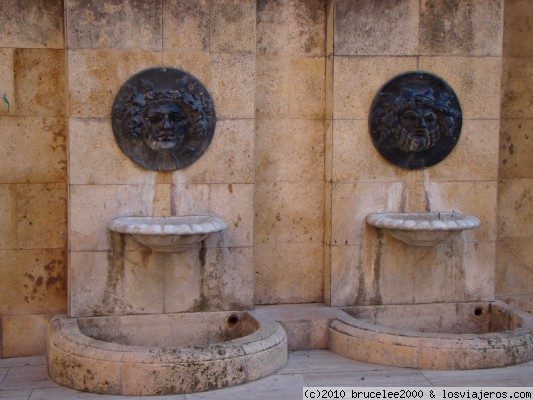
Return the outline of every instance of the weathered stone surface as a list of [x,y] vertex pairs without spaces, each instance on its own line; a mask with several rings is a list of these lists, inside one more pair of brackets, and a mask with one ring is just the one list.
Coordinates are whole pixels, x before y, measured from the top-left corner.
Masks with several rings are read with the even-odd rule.
[[[517,318],[523,322],[523,327],[511,326],[502,321],[501,328],[486,336],[458,333],[454,330],[449,333],[435,333],[434,323],[427,327],[431,333],[420,332],[382,325],[378,325],[350,317],[338,319],[331,323],[329,330],[329,348],[334,352],[361,361],[405,367],[441,370],[491,368],[509,365],[528,361],[531,357],[533,320],[529,314],[517,312],[503,303],[496,302],[487,306],[494,320]],[[411,315],[415,315],[405,307],[397,310],[396,318],[406,311]],[[421,309],[434,306],[420,305]]]
[[278,120],[260,119],[256,123],[255,160],[255,170],[256,182],[322,181],[324,172],[324,122],[315,120],[283,119]]
[[5,0],[0,5],[0,47],[39,48],[64,48],[64,27],[63,18],[64,12],[62,0]]
[[533,28],[531,24],[531,18],[533,18],[533,4],[527,0],[505,0],[504,15],[503,50],[504,57],[529,57],[533,56],[533,42],[530,40]]
[[16,315],[12,316],[2,316],[3,341],[2,346],[3,350],[2,357],[21,357],[45,353],[47,336],[47,329],[51,316],[49,315]]
[[355,1],[341,0],[334,3],[335,14],[334,55],[416,55],[418,48],[418,31],[419,19],[418,0],[396,0],[383,3],[370,0],[359,0]]
[[0,94],[2,98],[0,100],[0,115],[14,114],[16,110],[14,100],[15,89],[14,70],[14,49],[10,48],[0,49],[0,76],[2,76],[2,83],[0,87]]
[[433,73],[446,80],[455,91],[460,100],[464,119],[498,119],[500,115],[500,92],[501,58],[497,57],[420,57],[419,68]]
[[5,144],[0,148],[0,183],[43,183],[47,182],[64,183],[66,179],[66,121],[62,118],[40,117],[23,117],[1,116],[0,121],[2,128],[0,132],[0,141]]
[[273,183],[259,183],[255,185],[255,195],[254,200],[256,212],[255,225],[255,243],[315,243],[322,242],[323,234],[323,182],[308,182],[298,183],[277,182]]
[[503,0],[493,0],[482,2],[467,0],[456,1],[452,0],[443,1],[431,0],[423,0],[420,4],[420,50],[423,55],[438,55],[453,54],[457,55],[496,56],[501,55],[502,43]]
[[13,58],[14,80],[15,86],[13,106],[17,115],[34,116],[61,116],[66,115],[66,95],[65,52],[61,50],[37,49],[15,49]]
[[211,90],[217,110],[217,117],[221,119],[228,118],[253,118],[255,109],[254,104],[254,61],[255,57],[251,54],[243,53],[212,53],[212,86]]
[[252,0],[223,0],[210,3],[209,21],[210,33],[210,51],[215,53],[222,52],[255,52],[256,1]]
[[161,2],[156,0],[140,1],[133,0],[121,1],[112,0],[103,2],[98,0],[66,0],[67,36],[68,47],[72,49],[83,48],[126,48],[150,50],[161,50],[162,42],[161,22],[162,18]]
[[533,179],[527,178],[523,179],[512,179],[500,181],[498,185],[498,235],[500,238],[509,237],[529,237],[533,236]]
[[526,58],[504,58],[502,72],[501,114],[502,118],[533,118],[533,84],[533,56]]
[[110,118],[113,100],[120,86],[132,75],[140,70],[162,63],[161,53],[150,51],[118,50],[102,50],[85,49],[81,50],[68,50],[69,88],[69,113],[71,117],[101,117]]
[[[496,294],[501,297],[517,295],[516,294],[533,296],[533,239],[530,235],[526,237],[517,237],[501,238],[497,243],[496,260]],[[518,308],[530,312],[533,306],[529,305],[526,309],[518,307]]]
[[209,51],[209,0],[196,0],[184,2],[180,0],[167,0],[163,2],[163,48],[179,50],[181,52]]
[[[322,292],[323,288],[323,243],[277,243],[275,244],[264,244],[256,245],[254,249],[255,282],[254,287],[254,304],[301,303],[323,302]],[[290,270],[290,274],[286,273]]]
[[323,56],[325,48],[325,21],[326,1],[322,0],[292,0],[280,2],[272,0],[258,2],[257,9],[257,53],[292,55]]
[[[257,322],[248,315],[243,315],[241,324],[246,324],[246,318],[252,323],[253,328],[234,333],[222,323],[227,337],[217,338],[211,334],[213,340],[203,344],[199,337],[194,337],[192,343],[167,349],[145,345],[126,345],[113,343],[91,338],[81,332],[77,320],[61,318],[54,319],[50,325],[49,331],[48,358],[50,375],[55,382],[75,389],[100,393],[131,395],[146,395],[197,392],[242,383],[269,375],[287,363],[287,343],[286,334],[280,324],[273,322]],[[155,316],[136,316],[137,322],[132,325],[140,324],[146,326],[145,319],[152,320],[149,326],[153,328],[166,319],[164,314]],[[179,326],[185,329],[194,328],[189,321],[199,314],[191,314],[187,317],[183,317],[178,314],[173,316],[181,320]],[[207,318],[208,314],[202,314],[204,329],[212,333],[221,322],[214,323]],[[157,334],[162,334],[174,331],[162,329]],[[128,326],[127,317],[121,317]],[[226,318],[225,312],[220,318]]]
[[0,273],[3,278],[0,282],[0,312],[4,315],[33,314],[48,314],[64,312],[66,308],[66,291],[67,287],[66,280],[65,249],[37,249],[35,250],[0,250]]
[[518,178],[533,178],[533,137],[530,135],[533,130],[533,119],[501,119],[501,123],[499,154],[499,165],[498,176],[501,179]]

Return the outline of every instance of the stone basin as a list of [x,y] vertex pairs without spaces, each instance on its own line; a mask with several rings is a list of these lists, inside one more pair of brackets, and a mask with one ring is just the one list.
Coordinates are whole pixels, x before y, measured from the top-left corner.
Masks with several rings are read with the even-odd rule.
[[426,213],[373,213],[368,215],[366,220],[369,225],[382,229],[388,234],[405,243],[414,246],[434,246],[451,240],[465,230],[478,228],[480,225],[480,220],[476,217],[471,215],[453,212],[430,212]]
[[76,318],[56,317],[50,322],[47,351],[49,374],[54,382],[73,389],[96,393],[127,395],[151,395],[189,393],[220,388],[252,381],[271,374],[287,363],[287,340],[285,331],[279,323],[267,321],[259,322],[247,312],[219,312],[109,316]]
[[533,359],[533,316],[515,309],[508,305],[499,301],[487,303],[444,303],[378,306],[360,306],[344,308],[346,315],[334,320],[329,327],[329,349],[336,353],[359,361],[403,367],[437,370],[472,369],[493,368],[522,363]]
[[112,231],[131,235],[141,244],[157,252],[170,253],[183,251],[206,238],[210,234],[223,231],[229,228],[226,222],[219,218],[211,215],[201,215],[197,216],[180,216],[158,217],[122,217],[116,218],[110,223],[109,228]]

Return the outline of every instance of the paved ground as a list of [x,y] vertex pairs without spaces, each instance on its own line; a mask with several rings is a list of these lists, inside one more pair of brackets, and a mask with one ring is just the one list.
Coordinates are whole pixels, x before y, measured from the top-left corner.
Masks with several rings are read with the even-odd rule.
[[[463,371],[426,371],[389,367],[353,361],[326,351],[299,351],[290,354],[288,365],[274,375],[258,381],[236,387],[215,391],[186,395],[147,397],[134,397],[138,399],[177,399],[181,400],[208,399],[248,400],[253,399],[302,399],[302,386],[533,386],[533,361],[522,365],[498,369]],[[7,359],[0,359],[0,399],[29,400],[125,399],[125,397],[88,394],[69,390],[56,385],[48,379],[44,356]]]

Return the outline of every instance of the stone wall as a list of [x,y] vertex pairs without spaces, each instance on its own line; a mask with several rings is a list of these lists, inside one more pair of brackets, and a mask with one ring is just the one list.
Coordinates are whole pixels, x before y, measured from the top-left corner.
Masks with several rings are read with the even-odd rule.
[[[531,3],[524,0],[450,1],[424,0],[244,0],[122,0],[55,0],[23,1],[7,0],[0,3],[0,96],[5,95],[9,105],[0,99],[0,135],[4,135],[0,159],[0,356],[9,357],[43,352],[46,322],[52,314],[88,315],[173,312],[197,310],[250,308],[255,304],[323,302],[334,305],[389,304],[492,300],[494,293],[531,311],[531,152],[531,45],[528,39]],[[160,65],[175,66],[195,74],[213,94],[218,118],[216,134],[208,151],[191,167],[170,174],[145,170],[130,161],[115,144],[110,121],[111,104],[122,82],[141,69]],[[372,98],[383,84],[398,73],[417,69],[433,72],[447,80],[459,96],[465,119],[457,148],[440,164],[422,171],[405,171],[385,161],[372,146],[367,121]],[[109,233],[107,225],[117,215],[176,215],[207,212],[217,214],[230,223],[230,230],[181,255],[168,257],[147,252],[132,241]],[[364,216],[375,211],[453,210],[471,213],[481,218],[482,228],[463,234],[459,240],[431,249],[411,248],[365,225]]]
[[506,301],[512,303],[529,312],[533,312],[533,42],[532,38],[533,2],[525,0],[505,0],[505,9],[503,45],[503,58],[500,151],[498,199],[498,236],[496,282],[496,295]]
[[[70,198],[69,221],[70,256],[69,261],[69,314],[76,315],[132,314],[248,308],[252,306],[253,269],[254,123],[255,32],[256,26],[255,0],[193,1],[102,1],[68,0],[66,6],[69,88]],[[160,65],[172,66],[189,71],[203,82],[214,98],[218,120],[214,140],[205,154],[189,168],[169,173],[145,170],[133,163],[121,152],[113,137],[110,115],[112,103],[119,88],[128,77],[142,69]],[[111,236],[106,226],[116,216],[184,215],[207,212],[219,215],[229,223],[230,229],[183,254],[167,256],[148,251],[127,238],[123,243],[121,235]]]
[[326,5],[325,0],[260,0],[257,4],[256,120],[255,148],[254,251],[255,282],[254,303],[259,304],[322,302],[323,275],[324,165],[325,110],[325,63]]
[[67,131],[66,70],[65,45],[63,35],[63,6],[61,1],[1,1],[0,6],[0,98],[0,218],[0,357],[12,357],[36,354],[44,351],[47,323],[52,315],[65,312],[67,307],[66,268],[67,161],[66,142]]
[[[325,238],[330,245],[326,262],[326,302],[333,305],[425,303],[449,301],[491,300],[494,296],[499,123],[503,1],[468,1],[399,0],[383,2],[367,0],[339,0],[332,3],[333,27],[330,32],[332,43],[331,54],[328,59],[332,69],[331,87],[332,129],[328,131],[327,178],[326,220],[332,219]],[[457,92],[463,111],[463,128],[457,147],[442,163],[424,170],[403,170],[384,160],[373,147],[368,130],[368,116],[371,103],[376,93],[385,82],[400,73],[417,69],[428,71],[444,78]],[[472,213],[481,219],[483,225],[477,230],[463,233],[460,239],[434,248],[414,248],[385,236],[365,224],[364,218],[369,212],[444,211],[450,210]]]

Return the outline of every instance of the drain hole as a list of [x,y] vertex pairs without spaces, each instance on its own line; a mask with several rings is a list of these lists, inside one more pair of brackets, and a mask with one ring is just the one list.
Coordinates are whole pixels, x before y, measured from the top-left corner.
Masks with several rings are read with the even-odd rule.
[[239,322],[239,316],[236,314],[230,314],[227,319],[227,323],[229,327],[234,326]]
[[483,308],[478,307],[476,309],[475,307],[474,314],[475,316],[479,316],[482,315],[483,310],[481,309]]

